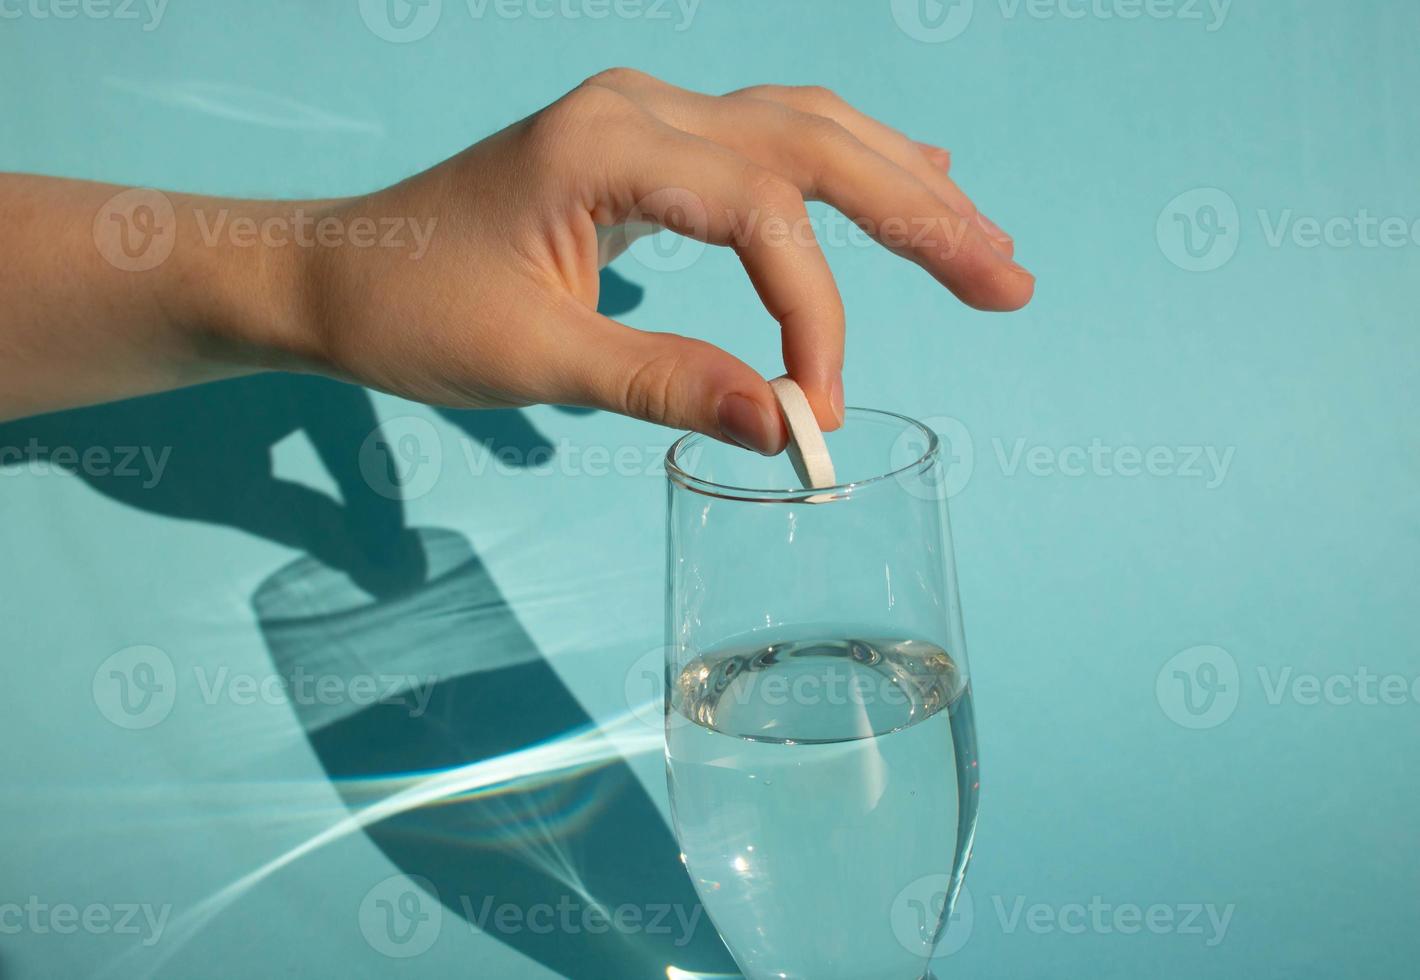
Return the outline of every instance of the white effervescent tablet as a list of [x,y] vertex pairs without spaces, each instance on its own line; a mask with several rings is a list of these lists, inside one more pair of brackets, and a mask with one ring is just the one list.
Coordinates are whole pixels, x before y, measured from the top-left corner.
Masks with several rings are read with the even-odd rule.
[[786,375],[769,381],[778,401],[789,432],[788,455],[799,479],[806,488],[817,489],[834,486],[837,482],[833,466],[824,437],[806,397],[799,385]]

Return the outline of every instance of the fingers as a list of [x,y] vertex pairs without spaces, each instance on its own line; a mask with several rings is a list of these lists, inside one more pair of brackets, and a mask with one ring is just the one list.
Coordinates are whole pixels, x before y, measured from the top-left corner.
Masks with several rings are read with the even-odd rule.
[[1033,290],[1033,278],[1010,258],[974,218],[975,210],[963,215],[917,175],[924,171],[939,173],[913,144],[907,143],[915,174],[872,148],[838,122],[763,100],[720,101],[705,111],[707,126],[722,141],[792,179],[807,196],[825,201],[858,223],[884,247],[922,266],[967,304],[983,310],[1014,310],[1027,303]]
[[[610,83],[665,122],[730,148],[791,181],[804,196],[824,200],[849,217],[891,251],[918,263],[969,305],[984,310],[1013,310],[1027,303],[1034,289],[1033,277],[1013,261],[995,226],[978,218],[975,207],[915,142],[845,106],[836,112],[845,122],[787,105],[780,92],[811,93],[819,90],[747,89],[768,97],[745,95],[720,99],[683,91],[641,74],[615,74]],[[795,99],[838,104],[830,97],[797,95]]]
[[695,137],[653,120],[651,130],[609,166],[609,182],[604,191],[606,217],[618,224],[652,221],[675,232],[734,249],[768,312],[780,323],[784,365],[805,390],[821,427],[832,430],[843,421],[841,372],[843,363],[844,317],[842,302],[826,260],[812,232],[802,194],[792,183],[718,144]]
[[914,141],[920,152],[936,167],[944,173],[949,173],[951,165],[951,156],[949,150],[921,141]]
[[866,145],[920,179],[956,212],[973,220],[1008,258],[1014,251],[1013,240],[983,214],[949,176],[950,155],[947,151],[915,141],[893,128],[858,110],[828,90],[819,87],[757,86],[732,93],[732,98],[755,98],[787,106],[799,112],[831,119],[844,127]]
[[[1014,239],[981,211],[976,210],[972,218],[997,245],[998,250],[1009,257],[1014,255]],[[951,154],[946,149],[919,141],[913,141],[915,146],[934,167],[944,175],[950,171],[951,163]],[[955,183],[948,180],[949,187],[956,189]],[[970,205],[969,198],[966,203]]]
[[566,331],[554,346],[562,360],[553,375],[563,380],[558,390],[546,393],[546,400],[598,408],[681,429],[690,429],[769,456],[782,451],[788,438],[770,386],[753,368],[712,344],[673,334],[638,331],[571,303],[562,322]]

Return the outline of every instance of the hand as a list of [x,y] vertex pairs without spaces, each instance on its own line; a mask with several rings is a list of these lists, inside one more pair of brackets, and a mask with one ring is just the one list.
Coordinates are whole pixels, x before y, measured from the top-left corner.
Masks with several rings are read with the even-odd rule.
[[415,177],[376,194],[329,204],[324,214],[341,222],[395,216],[435,227],[418,262],[405,250],[338,247],[303,251],[306,317],[295,352],[340,375],[423,402],[474,408],[552,402],[594,407],[706,433],[767,454],[781,450],[787,438],[772,393],[763,377],[731,354],[694,338],[631,329],[596,313],[599,266],[649,223],[734,248],[768,311],[781,326],[785,367],[804,388],[824,429],[842,424],[844,312],[832,275],[809,226],[805,199],[827,201],[893,251],[919,264],[966,303],[981,310],[1012,310],[1029,302],[1035,280],[1011,259],[1013,242],[978,211],[948,176],[948,153],[913,141],[817,88],[755,87],[717,98],[682,90],[630,69],[615,69],[595,76],[545,109]]
[[[912,141],[818,88],[757,87],[716,98],[681,90],[634,71],[619,69],[596,75],[550,106],[418,176],[372,195],[336,201],[238,201],[22,175],[0,176],[0,404],[0,419],[150,392],[272,368],[321,371],[427,402],[463,408],[551,402],[599,408],[705,433],[769,454],[783,449],[787,436],[767,381],[733,355],[696,339],[632,329],[596,314],[599,268],[636,235],[662,226],[734,249],[781,332],[785,368],[801,384],[825,430],[841,424],[844,309],[804,208],[806,198],[828,202],[893,251],[916,262],[972,307],[995,310],[1019,309],[1032,295],[1034,278],[1011,260],[1012,240],[982,216],[949,177],[947,152]],[[130,261],[128,231],[141,230],[139,262]]]

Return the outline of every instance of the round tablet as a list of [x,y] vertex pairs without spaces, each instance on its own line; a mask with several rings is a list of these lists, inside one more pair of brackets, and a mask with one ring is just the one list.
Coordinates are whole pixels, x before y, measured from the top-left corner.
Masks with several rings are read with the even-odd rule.
[[769,383],[778,401],[789,432],[788,454],[798,477],[806,488],[817,489],[834,486],[837,482],[833,466],[824,437],[801,386],[787,376],[772,379]]

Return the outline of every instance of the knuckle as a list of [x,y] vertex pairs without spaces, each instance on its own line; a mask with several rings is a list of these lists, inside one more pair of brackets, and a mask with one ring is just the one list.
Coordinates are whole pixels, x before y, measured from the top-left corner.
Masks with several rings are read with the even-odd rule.
[[587,78],[581,85],[586,86],[605,87],[615,89],[646,84],[654,81],[653,77],[648,74],[637,69],[623,66],[618,66],[605,69]]
[[817,151],[831,150],[839,149],[857,141],[851,132],[837,120],[821,115],[806,113],[799,113],[795,121],[800,128],[805,141],[812,143]]
[[753,166],[747,172],[744,179],[745,194],[752,205],[775,213],[794,212],[803,207],[803,199],[799,188],[785,177],[771,170]]
[[794,101],[806,111],[821,115],[830,115],[841,109],[845,103],[834,91],[826,87],[817,85],[794,87],[793,92]]
[[848,107],[848,103],[832,89],[819,85],[804,85],[796,86],[772,84],[747,87],[728,94],[732,96],[751,98],[776,102],[804,113],[833,118],[840,118]]
[[599,119],[629,115],[635,111],[635,103],[618,91],[589,79],[550,106],[548,110],[556,110],[579,117],[591,117]]
[[528,132],[537,153],[550,159],[558,159],[565,149],[582,147],[587,134],[604,137],[613,126],[630,121],[637,111],[633,102],[611,89],[584,83],[538,113],[530,120]]
[[821,196],[823,188],[831,183],[835,174],[841,174],[844,162],[852,157],[854,151],[862,148],[858,138],[839,122],[824,116],[800,113],[796,122],[797,137],[793,151],[797,171],[804,176],[806,193],[810,196]]
[[730,97],[740,97],[756,99],[766,99],[773,100],[781,98],[786,87],[780,85],[768,84],[762,84],[741,88],[726,94]]
[[674,401],[674,393],[684,370],[684,361],[676,355],[662,354],[635,365],[631,370],[624,385],[623,400],[624,413],[644,420],[657,421],[666,419]]

